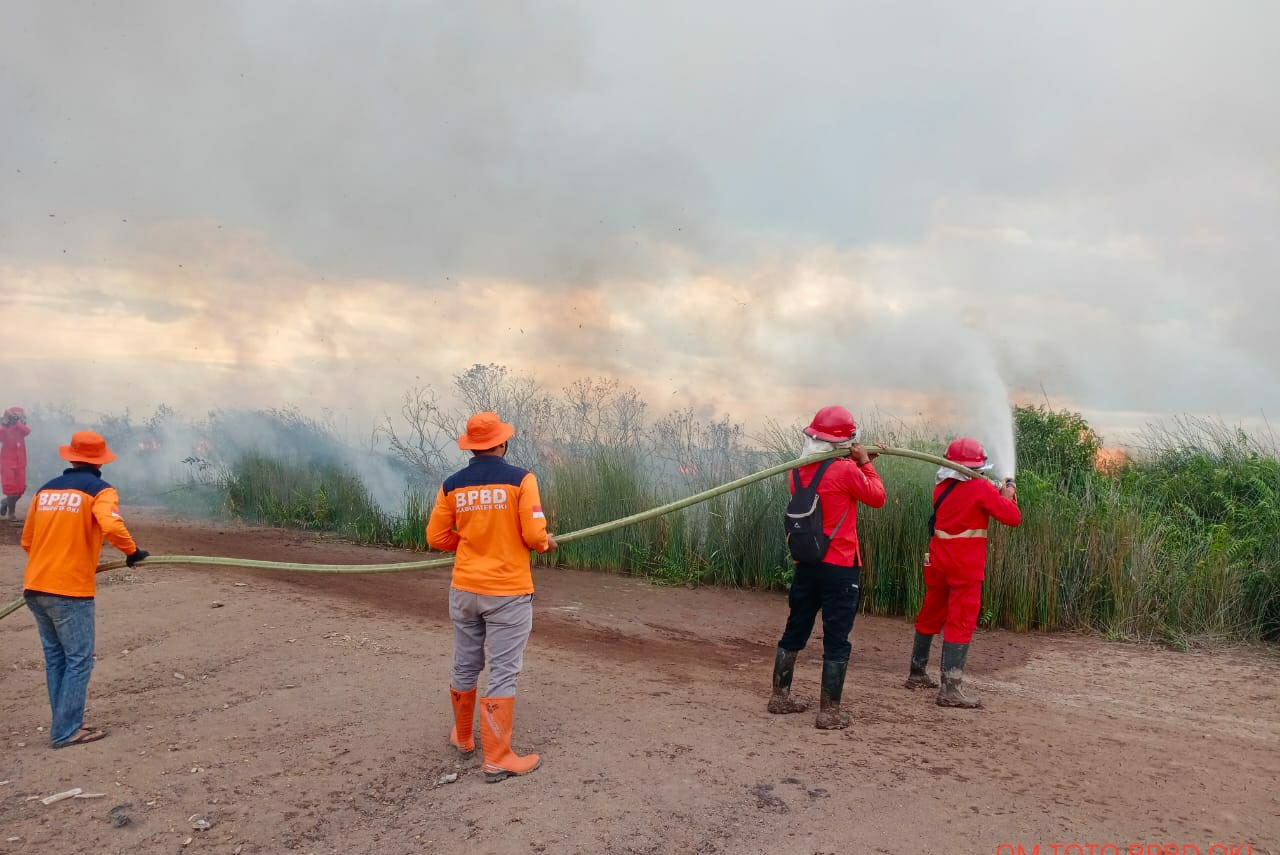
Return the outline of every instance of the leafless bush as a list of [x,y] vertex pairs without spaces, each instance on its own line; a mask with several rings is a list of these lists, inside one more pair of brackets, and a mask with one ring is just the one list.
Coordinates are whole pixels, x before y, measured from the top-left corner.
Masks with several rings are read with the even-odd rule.
[[558,407],[558,440],[570,448],[585,444],[610,448],[636,448],[641,442],[645,428],[646,405],[633,387],[620,388],[616,380],[601,378],[579,378],[564,388],[563,398]]
[[374,428],[375,442],[380,437],[386,439],[390,452],[430,480],[440,480],[452,469],[457,458],[451,450],[456,448],[453,425],[457,417],[442,410],[435,392],[429,388],[417,387],[406,392],[403,398],[400,413],[403,426],[399,431],[391,416],[385,414],[383,423]]
[[[555,415],[555,404],[532,375],[511,373],[505,366],[476,364],[454,378],[454,386],[469,413],[492,411],[516,428],[516,434],[509,445],[512,461],[532,466],[541,461],[540,452],[551,433]],[[465,422],[466,414],[458,418],[460,432]]]

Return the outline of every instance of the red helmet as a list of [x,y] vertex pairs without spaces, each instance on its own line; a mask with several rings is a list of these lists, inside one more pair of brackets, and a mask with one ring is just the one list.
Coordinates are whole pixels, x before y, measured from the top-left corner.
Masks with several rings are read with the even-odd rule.
[[948,447],[944,455],[946,459],[977,470],[987,465],[987,455],[981,443],[974,439],[966,437],[955,439]]
[[852,415],[848,410],[840,406],[828,406],[819,410],[809,426],[804,429],[804,433],[813,438],[834,443],[850,441],[855,437],[857,428]]
[[19,406],[13,406],[5,410],[4,415],[17,417],[20,416],[25,416],[25,412],[23,408]]

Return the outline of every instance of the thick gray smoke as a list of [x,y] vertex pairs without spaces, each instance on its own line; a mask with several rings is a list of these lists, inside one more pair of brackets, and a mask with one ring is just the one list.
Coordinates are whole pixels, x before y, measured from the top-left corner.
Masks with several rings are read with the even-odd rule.
[[163,406],[140,418],[127,412],[103,413],[77,413],[69,407],[36,406],[29,413],[31,432],[27,439],[27,499],[68,465],[57,452],[77,430],[93,430],[104,436],[116,459],[104,467],[104,478],[119,488],[128,506],[161,504],[194,510],[215,510],[198,504],[202,498],[223,502],[222,490],[235,474],[236,466],[247,453],[304,468],[328,466],[356,475],[382,509],[400,509],[407,489],[431,490],[436,485],[423,482],[422,474],[395,457],[364,443],[342,436],[333,422],[309,417],[295,410],[258,411],[220,410],[196,419]]
[[649,139],[629,141],[607,122],[583,121],[598,78],[587,11],[563,4],[376,3],[240,2],[178,6],[161,0],[118,4],[6,3],[6,74],[0,77],[0,100],[9,118],[2,164],[8,189],[0,201],[0,217],[23,241],[7,249],[112,261],[155,249],[179,262],[190,246],[156,246],[149,225],[177,220],[264,234],[283,255],[331,276],[410,276],[428,288],[448,288],[448,274],[459,272],[581,284],[604,272],[646,269],[648,259],[633,246],[633,238],[694,233],[706,214],[703,182],[688,154]]
[[1270,337],[1280,218],[1280,111],[1274,110],[1276,4],[969,4],[951,7],[857,3],[419,3],[33,3],[1,0],[0,288],[10,359],[5,392],[17,402],[74,400],[88,409],[300,406],[363,430],[419,381],[440,384],[473,362],[500,362],[557,382],[600,372],[639,386],[647,398],[753,420],[794,417],[835,399],[901,414],[955,412],[957,429],[996,434],[985,413],[1008,393],[1083,410],[1101,429],[1130,429],[1169,413],[1197,412],[1243,421],[1280,410],[1280,363]]

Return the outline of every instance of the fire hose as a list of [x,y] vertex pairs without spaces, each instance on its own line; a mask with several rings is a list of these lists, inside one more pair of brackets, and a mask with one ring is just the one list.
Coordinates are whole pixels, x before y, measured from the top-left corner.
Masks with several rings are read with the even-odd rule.
[[[351,574],[392,573],[450,567],[455,559],[447,557],[412,562],[372,564],[310,564],[227,557],[184,555],[150,556],[134,567],[161,565],[211,565],[300,572]],[[557,543],[563,544],[645,522],[740,489],[756,482],[807,464],[849,455],[846,450],[838,450],[779,464],[724,484],[642,512],[556,536]],[[914,459],[953,469],[961,474],[979,478],[985,477],[977,471],[937,456],[908,449],[876,446],[870,453]],[[0,620],[19,609],[25,603],[21,597],[0,608]],[[114,561],[97,566],[96,573],[119,569],[126,566],[125,561]]]

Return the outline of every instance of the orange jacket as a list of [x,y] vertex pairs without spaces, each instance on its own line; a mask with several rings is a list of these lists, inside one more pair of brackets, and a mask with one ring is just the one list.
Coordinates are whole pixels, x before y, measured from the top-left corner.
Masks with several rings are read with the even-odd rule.
[[104,538],[127,555],[136,551],[137,547],[119,514],[117,491],[103,480],[97,470],[86,468],[71,468],[42,487],[33,498],[23,530],[21,544],[29,555],[24,577],[24,590],[74,597],[94,597],[96,593],[95,574]]
[[532,473],[507,463],[499,456],[480,455],[473,458],[468,466],[447,478],[438,494],[426,529],[427,541],[433,549],[456,552],[451,585],[459,590],[489,596],[510,596],[534,593],[529,550],[544,552],[549,548],[546,520],[542,511],[536,478]]
[[[997,488],[986,479],[977,478],[958,482],[938,507],[934,532],[929,543],[929,561],[935,567],[956,579],[984,580],[987,555],[987,539],[990,518],[1015,528],[1021,523],[1021,511],[1015,502],[1002,496]],[[936,485],[933,493],[935,504],[953,480],[945,479]]]

